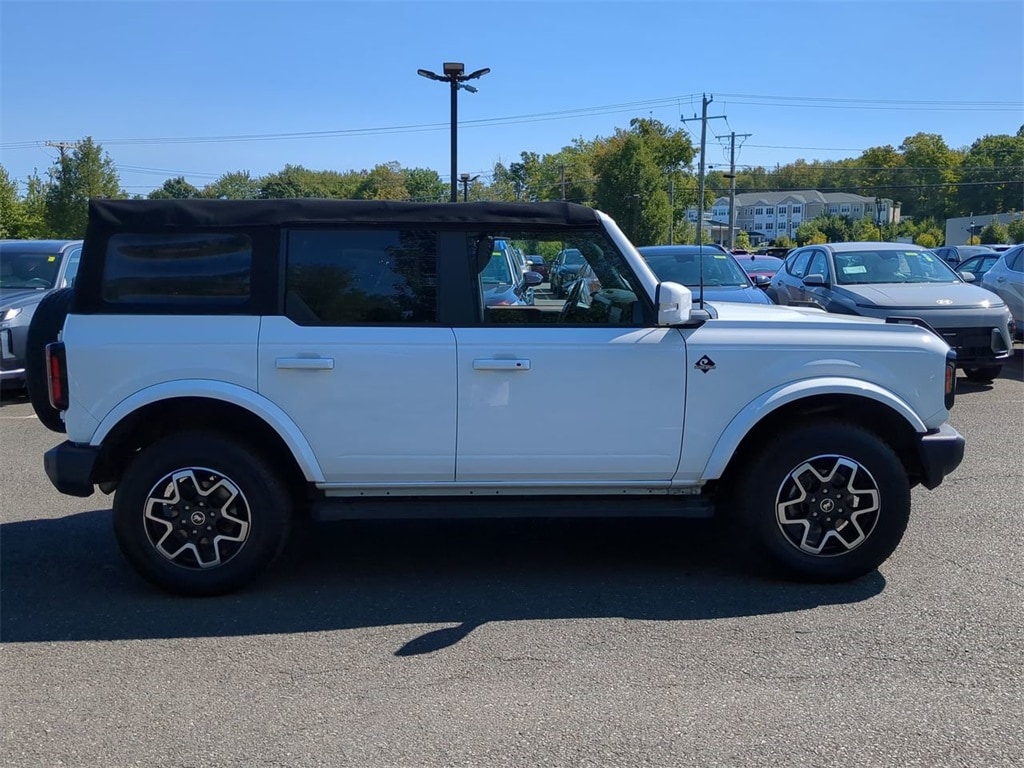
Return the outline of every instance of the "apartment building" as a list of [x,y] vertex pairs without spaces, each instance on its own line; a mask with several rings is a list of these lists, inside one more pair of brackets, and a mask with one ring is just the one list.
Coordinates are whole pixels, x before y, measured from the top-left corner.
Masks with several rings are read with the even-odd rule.
[[[735,197],[735,225],[737,230],[747,231],[752,242],[769,241],[783,235],[794,238],[797,227],[804,221],[826,214],[843,216],[852,220],[867,218],[874,222],[895,223],[900,222],[900,205],[889,199],[870,197],[847,193],[823,193],[816,190],[738,193]],[[705,212],[705,220],[729,222],[729,196],[715,199],[710,212]],[[691,222],[696,222],[696,207],[687,212]]]

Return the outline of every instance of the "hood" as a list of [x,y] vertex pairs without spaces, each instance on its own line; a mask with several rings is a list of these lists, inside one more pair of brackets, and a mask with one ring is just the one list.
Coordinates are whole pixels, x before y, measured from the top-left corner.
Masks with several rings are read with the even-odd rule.
[[0,288],[0,310],[4,310],[15,308],[22,308],[39,303],[42,299],[49,291],[40,289],[6,288]]
[[983,288],[965,283],[888,283],[876,285],[850,285],[836,286],[836,290],[848,293],[857,304],[897,309],[989,308],[1003,306],[1003,301],[993,293]]
[[[765,291],[759,288],[748,286],[725,286],[711,287],[705,286],[704,291],[704,302],[736,302],[762,305],[767,304],[772,304]],[[700,287],[691,287],[694,305],[698,303],[700,295]]]

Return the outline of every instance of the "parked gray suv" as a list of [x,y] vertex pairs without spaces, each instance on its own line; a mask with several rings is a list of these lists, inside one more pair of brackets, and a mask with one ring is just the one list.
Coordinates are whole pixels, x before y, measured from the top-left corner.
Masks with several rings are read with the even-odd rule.
[[1,240],[0,245],[0,384],[6,389],[22,388],[26,385],[25,348],[29,326],[36,307],[44,296],[56,289],[72,285],[77,272],[83,240]]

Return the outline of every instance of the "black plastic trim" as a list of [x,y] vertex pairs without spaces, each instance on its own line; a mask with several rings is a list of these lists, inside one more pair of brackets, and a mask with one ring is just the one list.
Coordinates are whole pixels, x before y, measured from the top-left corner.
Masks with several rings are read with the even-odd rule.
[[66,441],[44,452],[44,469],[48,478],[58,491],[67,495],[82,497],[92,496],[94,490],[94,472],[100,457],[100,447],[84,445]]
[[966,440],[950,424],[944,424],[939,428],[921,436],[919,443],[919,456],[922,469],[922,484],[929,489],[934,489],[942,482],[943,478],[955,469],[963,459]]

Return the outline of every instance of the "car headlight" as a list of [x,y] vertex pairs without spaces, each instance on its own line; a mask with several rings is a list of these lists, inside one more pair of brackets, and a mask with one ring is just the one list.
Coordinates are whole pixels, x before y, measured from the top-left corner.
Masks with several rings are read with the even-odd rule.
[[0,317],[0,321],[8,321],[12,319],[18,315],[22,312],[22,308],[19,307],[15,308],[6,309]]

